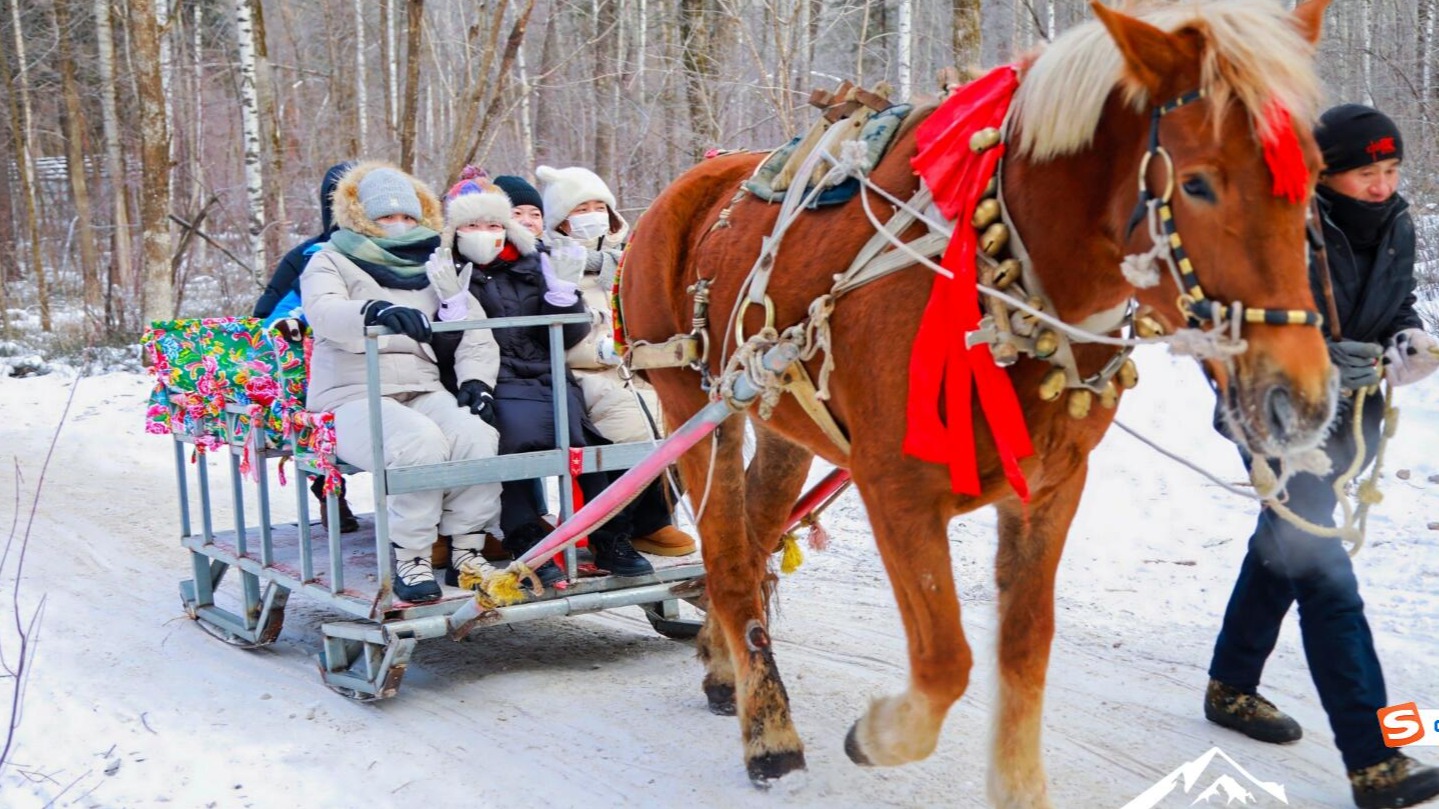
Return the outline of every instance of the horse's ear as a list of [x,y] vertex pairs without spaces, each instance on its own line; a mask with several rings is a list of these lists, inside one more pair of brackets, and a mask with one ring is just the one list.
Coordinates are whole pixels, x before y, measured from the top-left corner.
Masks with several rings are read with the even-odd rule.
[[1294,23],[1304,37],[1311,43],[1317,43],[1321,35],[1325,11],[1330,4],[1330,0],[1306,0],[1297,4],[1292,13]]
[[1127,65],[1127,77],[1147,89],[1152,97],[1159,93],[1165,79],[1177,65],[1178,58],[1187,51],[1175,36],[1149,24],[1106,7],[1097,0],[1092,0],[1091,7],[1116,43]]

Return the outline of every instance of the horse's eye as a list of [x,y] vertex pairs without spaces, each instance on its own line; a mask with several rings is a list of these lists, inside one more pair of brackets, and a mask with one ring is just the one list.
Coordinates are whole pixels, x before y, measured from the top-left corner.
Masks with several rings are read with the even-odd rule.
[[1216,195],[1207,180],[1200,176],[1193,176],[1183,180],[1182,189],[1186,195],[1211,203],[1216,202]]

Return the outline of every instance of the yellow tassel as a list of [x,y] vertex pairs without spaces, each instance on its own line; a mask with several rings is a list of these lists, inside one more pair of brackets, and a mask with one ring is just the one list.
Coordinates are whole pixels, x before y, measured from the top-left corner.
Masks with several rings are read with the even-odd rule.
[[476,590],[476,600],[479,605],[488,609],[518,603],[524,599],[524,594],[520,586],[519,574],[508,570],[487,575],[477,575],[467,571],[462,571],[459,577],[459,587]]
[[799,569],[804,560],[804,555],[797,538],[792,531],[783,535],[783,551],[780,569],[783,574],[788,575]]

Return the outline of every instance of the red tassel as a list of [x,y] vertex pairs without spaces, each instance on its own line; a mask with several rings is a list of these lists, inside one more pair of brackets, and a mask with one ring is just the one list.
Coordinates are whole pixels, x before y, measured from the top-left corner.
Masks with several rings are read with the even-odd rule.
[[952,492],[980,495],[972,410],[976,395],[995,442],[1006,477],[1023,500],[1028,500],[1029,491],[1018,461],[1034,452],[1008,372],[995,365],[987,344],[968,348],[965,335],[977,327],[981,317],[976,268],[976,233],[967,224],[1006,147],[1002,143],[977,155],[970,147],[970,138],[983,128],[1000,127],[1019,82],[1013,66],[1000,67],[956,92],[916,130],[918,151],[911,162],[931,190],[941,213],[959,223],[940,263],[952,276],[935,278],[911,353],[907,427],[903,450],[912,457],[949,466]]
[[1301,202],[1308,190],[1310,177],[1297,136],[1294,132],[1290,112],[1278,100],[1271,100],[1265,105],[1264,118],[1266,133],[1262,143],[1266,162],[1274,179],[1272,190],[1273,196],[1286,198],[1291,203]]

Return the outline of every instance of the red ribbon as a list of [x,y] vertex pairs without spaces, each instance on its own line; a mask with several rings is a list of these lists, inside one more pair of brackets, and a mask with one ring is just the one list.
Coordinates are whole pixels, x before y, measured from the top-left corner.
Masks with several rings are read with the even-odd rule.
[[[579,477],[583,470],[583,447],[571,447],[568,452],[569,470],[571,477],[572,501],[572,513],[580,511],[584,504],[584,497],[582,489],[579,483]],[[587,547],[587,536],[580,538],[576,543],[576,547]]]
[[975,496],[981,494],[972,417],[974,391],[990,428],[1007,478],[1023,501],[1028,502],[1029,490],[1018,461],[1034,452],[1019,402],[1007,372],[995,365],[988,344],[966,347],[966,334],[978,328],[981,316],[976,267],[977,235],[969,223],[986,187],[1006,149],[1003,143],[977,154],[970,147],[970,138],[981,129],[1001,127],[1019,80],[1014,67],[1005,65],[966,85],[949,98],[916,130],[918,149],[911,163],[930,188],[940,212],[958,224],[940,263],[954,274],[950,279],[936,274],[910,359],[910,382],[904,451],[916,459],[949,465],[952,491]]

